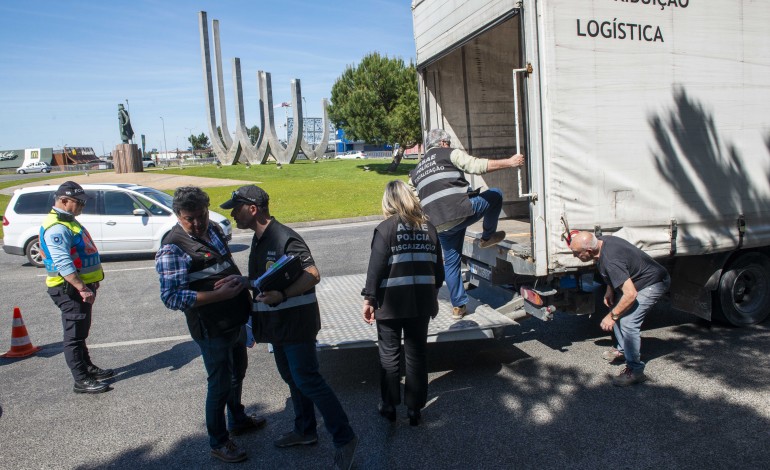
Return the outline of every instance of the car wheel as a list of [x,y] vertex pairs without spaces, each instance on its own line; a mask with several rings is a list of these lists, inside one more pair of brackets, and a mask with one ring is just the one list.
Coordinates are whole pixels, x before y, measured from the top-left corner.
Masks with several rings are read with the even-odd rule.
[[42,172],[44,173],[48,173],[51,171],[48,169],[43,169]]
[[26,171],[22,170],[18,170],[18,173],[21,174],[26,174]]
[[147,167],[155,167],[155,164],[151,163],[147,165],[149,166]]
[[35,237],[26,245],[25,252],[27,258],[30,263],[34,266],[39,268],[44,266],[42,249],[41,248],[39,238]]
[[770,259],[765,255],[758,253],[745,253],[733,261],[721,276],[718,289],[714,293],[714,312],[717,319],[738,327],[748,326],[760,323],[766,319],[770,313]]

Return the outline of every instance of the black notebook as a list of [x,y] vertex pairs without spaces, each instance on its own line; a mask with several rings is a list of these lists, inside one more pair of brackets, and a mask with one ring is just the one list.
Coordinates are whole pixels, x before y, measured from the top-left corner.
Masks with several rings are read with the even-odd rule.
[[263,293],[267,291],[282,291],[292,284],[293,284],[303,271],[300,258],[292,255],[283,255],[261,276],[254,281],[252,285],[259,293]]

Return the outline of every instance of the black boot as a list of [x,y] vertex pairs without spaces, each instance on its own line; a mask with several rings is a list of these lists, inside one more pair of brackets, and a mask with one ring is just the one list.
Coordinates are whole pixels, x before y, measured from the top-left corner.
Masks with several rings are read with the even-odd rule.
[[381,402],[378,406],[378,411],[380,415],[387,419],[391,422],[396,422],[396,412],[395,408],[391,405],[387,404]]
[[87,372],[89,376],[97,380],[103,380],[108,379],[114,376],[114,369],[102,369],[94,365],[89,365],[87,368]]
[[105,383],[101,382],[90,377],[89,377],[81,381],[75,381],[73,389],[74,393],[87,393],[91,394],[100,393],[107,391],[109,387],[109,385]]
[[408,414],[409,422],[410,426],[418,426],[421,421],[421,414],[420,410],[416,410],[410,409],[408,410]]

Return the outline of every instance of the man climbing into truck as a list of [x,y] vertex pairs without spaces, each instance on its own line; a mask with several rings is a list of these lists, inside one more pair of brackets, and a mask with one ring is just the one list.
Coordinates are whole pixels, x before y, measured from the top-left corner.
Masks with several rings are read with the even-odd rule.
[[502,192],[496,188],[490,188],[483,192],[472,190],[463,173],[482,174],[508,168],[522,167],[526,160],[520,153],[501,159],[476,158],[459,149],[451,149],[451,136],[444,129],[434,129],[429,132],[427,142],[428,149],[424,157],[410,173],[410,182],[416,189],[422,205],[432,224],[437,227],[438,236],[443,252],[447,286],[449,290],[453,309],[452,319],[461,320],[467,313],[468,297],[462,282],[460,269],[463,243],[466,228],[483,218],[483,231],[480,243],[481,248],[494,246],[505,238],[505,231],[497,231],[497,225],[503,202]]

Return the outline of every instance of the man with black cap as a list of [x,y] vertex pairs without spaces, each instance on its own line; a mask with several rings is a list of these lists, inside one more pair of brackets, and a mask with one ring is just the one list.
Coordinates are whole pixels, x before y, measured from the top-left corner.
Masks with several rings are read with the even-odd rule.
[[[172,208],[179,222],[162,240],[162,245],[156,256],[156,269],[160,277],[160,296],[167,308],[184,312],[190,334],[199,347],[208,376],[208,388],[205,408],[206,422],[212,456],[229,464],[246,460],[247,454],[229,437],[262,428],[267,424],[264,417],[246,414],[241,400],[242,384],[248,365],[244,326],[251,310],[251,299],[246,289],[247,283],[236,266],[223,234],[216,223],[209,221],[209,197],[200,187],[189,186],[176,188]],[[226,410],[230,420],[230,433],[226,426]]]
[[274,263],[285,254],[299,256],[304,271],[294,282],[282,291],[264,291],[255,296],[252,314],[252,329],[256,341],[272,344],[277,369],[289,388],[295,416],[294,427],[273,443],[282,448],[300,445],[312,445],[318,441],[315,407],[321,413],[326,429],[332,435],[335,449],[334,467],[347,470],[351,467],[358,440],[336,395],[320,374],[316,350],[316,336],[320,328],[320,313],[314,288],[321,278],[308,247],[300,235],[271,217],[269,210],[269,195],[256,185],[247,185],[233,192],[230,199],[219,207],[230,210],[238,228],[255,231],[249,258],[248,271],[249,283],[260,277]]
[[77,220],[90,196],[76,182],[68,181],[60,186],[55,194],[55,203],[50,212],[43,221],[40,231],[40,242],[47,274],[46,283],[49,295],[62,313],[64,357],[75,381],[73,390],[77,393],[100,393],[109,389],[109,385],[101,381],[113,376],[114,370],[99,368],[92,363],[86,343],[91,323],[92,308],[99,285],[104,276],[98,251],[88,232]]

